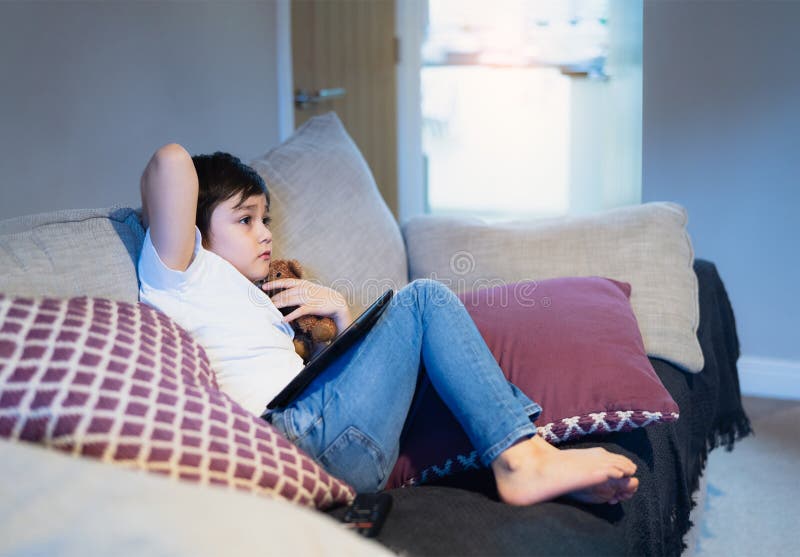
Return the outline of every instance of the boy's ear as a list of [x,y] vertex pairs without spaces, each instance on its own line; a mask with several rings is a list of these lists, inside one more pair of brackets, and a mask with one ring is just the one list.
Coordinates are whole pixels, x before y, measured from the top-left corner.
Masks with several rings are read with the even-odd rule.
[[291,272],[299,278],[301,278],[303,273],[302,267],[298,261],[294,259],[288,261],[288,265]]

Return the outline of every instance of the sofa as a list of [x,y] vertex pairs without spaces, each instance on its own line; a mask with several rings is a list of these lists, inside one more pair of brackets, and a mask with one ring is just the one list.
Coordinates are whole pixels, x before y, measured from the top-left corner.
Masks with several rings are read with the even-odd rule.
[[[382,291],[422,277],[443,281],[467,301],[468,293],[525,284],[535,293],[519,319],[552,319],[509,329],[519,347],[498,347],[524,355],[519,373],[539,374],[541,383],[562,393],[583,392],[593,404],[603,397],[590,425],[578,419],[575,400],[552,400],[562,413],[539,430],[562,447],[604,447],[636,461],[640,493],[620,505],[586,505],[562,498],[526,508],[500,504],[488,470],[475,466],[457,428],[443,419],[435,432],[426,416],[443,410],[432,393],[415,399],[397,466],[386,486],[394,505],[377,540],[367,540],[337,524],[355,493],[220,392],[204,349],[161,314],[137,303],[136,265],[145,233],[139,207],[63,210],[0,221],[0,439],[3,467],[0,553],[18,555],[120,554],[233,555],[249,553],[463,555],[677,555],[692,551],[707,452],[720,445],[729,449],[751,429],[741,404],[736,364],[739,352],[733,313],[720,276],[712,262],[695,259],[686,227],[686,210],[672,203],[652,203],[583,216],[496,223],[471,218],[423,216],[399,226],[381,198],[363,158],[334,113],[310,119],[285,142],[250,162],[270,187],[275,257],[301,260],[309,278],[341,291],[356,315]],[[623,330],[605,305],[588,305],[599,317],[565,324],[546,368],[537,369],[532,330],[549,331],[571,289],[600,277],[620,314],[636,330],[623,340],[638,352],[614,370],[618,339],[602,347],[606,333]],[[93,359],[88,342],[122,338],[130,327],[130,342]],[[619,390],[632,360],[642,381],[622,396]],[[69,376],[55,354],[60,349],[78,363]],[[203,442],[192,446],[187,430],[202,432]],[[568,360],[581,362],[577,369],[560,369]],[[52,334],[55,341],[40,342],[35,334]],[[586,355],[577,360],[572,347],[581,345]],[[111,356],[127,353],[126,368]],[[493,313],[488,328],[505,313]]]

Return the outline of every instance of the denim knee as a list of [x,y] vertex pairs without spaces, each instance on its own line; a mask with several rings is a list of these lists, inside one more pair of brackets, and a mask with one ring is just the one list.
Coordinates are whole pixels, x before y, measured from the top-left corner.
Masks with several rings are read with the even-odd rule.
[[459,301],[453,292],[443,283],[432,279],[424,278],[416,279],[410,283],[406,289],[400,291],[406,290],[407,295],[413,296],[414,301],[420,300],[426,304],[437,305],[443,305],[448,303],[452,303],[453,299]]

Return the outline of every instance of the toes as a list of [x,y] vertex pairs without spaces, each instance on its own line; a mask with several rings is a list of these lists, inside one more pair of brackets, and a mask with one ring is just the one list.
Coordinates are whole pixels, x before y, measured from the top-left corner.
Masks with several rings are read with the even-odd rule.
[[619,494],[628,498],[632,497],[638,488],[639,482],[637,478],[633,477],[628,477],[619,482],[618,485],[619,486],[618,493]]
[[625,477],[614,481],[614,486],[618,494],[626,493],[633,494],[638,488],[638,479],[634,477]]
[[617,460],[613,460],[607,463],[607,469],[608,477],[612,478],[617,479],[624,477],[629,477],[633,475],[630,472],[630,467],[626,466],[624,462],[621,462]]
[[637,468],[635,464],[629,459],[623,456],[619,455],[615,455],[614,461],[616,466],[623,470],[627,475],[631,476],[636,473]]
[[595,494],[605,500],[608,504],[615,505],[632,498],[637,490],[639,482],[637,478],[628,476],[624,476],[619,478],[610,478],[602,487],[598,486],[595,491]]
[[608,473],[609,478],[616,480],[622,479],[626,477],[625,472],[621,469],[617,467],[611,467]]

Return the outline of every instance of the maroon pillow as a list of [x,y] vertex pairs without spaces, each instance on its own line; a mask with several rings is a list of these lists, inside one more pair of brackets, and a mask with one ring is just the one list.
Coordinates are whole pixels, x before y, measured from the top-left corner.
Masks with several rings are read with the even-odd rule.
[[70,453],[203,484],[216,484],[265,495],[278,495],[298,503],[323,508],[352,501],[355,490],[323,470],[311,458],[281,436],[270,424],[250,413],[219,390],[204,349],[187,332],[162,313],[149,306],[95,298],[45,299],[11,298],[0,294],[0,438],[37,443]]
[[[507,378],[544,409],[535,422],[541,437],[554,444],[587,435],[629,430],[659,422],[669,422],[678,419],[678,408],[656,374],[646,354],[638,325],[629,301],[631,285],[599,277],[583,277],[524,282],[482,289],[459,295]],[[386,488],[421,483],[478,467],[477,456],[464,432],[426,379],[410,416],[400,456]]]

